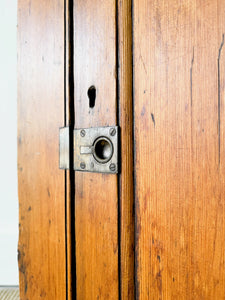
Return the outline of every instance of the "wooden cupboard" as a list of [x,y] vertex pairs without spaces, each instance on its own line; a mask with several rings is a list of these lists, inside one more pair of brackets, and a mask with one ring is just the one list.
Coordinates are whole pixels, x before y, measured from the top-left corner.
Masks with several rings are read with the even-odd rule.
[[[213,0],[164,1],[146,0],[91,1],[71,0],[18,0],[18,150],[19,230],[18,259],[20,275],[20,297],[24,299],[144,299],[225,299],[225,148],[224,143],[225,125],[225,52],[224,47],[225,17],[225,2]],[[120,173],[108,174],[73,171],[73,129],[115,125],[120,126]],[[68,126],[70,131],[70,170],[59,170],[59,127]],[[94,86],[96,96],[91,105],[89,92]]]

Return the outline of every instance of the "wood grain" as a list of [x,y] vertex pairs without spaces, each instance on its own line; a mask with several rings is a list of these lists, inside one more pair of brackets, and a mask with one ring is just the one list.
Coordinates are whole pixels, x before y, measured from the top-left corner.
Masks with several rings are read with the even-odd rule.
[[20,287],[20,296],[21,300],[30,299],[66,299],[66,270],[65,247],[65,171],[59,170],[58,153],[58,130],[64,123],[64,1],[18,0],[18,7],[18,176],[19,198],[19,239],[18,252]]
[[[76,259],[77,299],[118,299],[119,292],[118,251],[118,200],[117,175],[75,172],[75,221],[76,243]],[[84,1],[78,0],[74,2],[74,74],[75,128],[83,128],[112,125],[116,125],[116,72],[116,5],[115,1]],[[93,84],[96,88],[96,102],[93,108],[89,108],[89,100],[87,94],[88,90]]]
[[224,45],[225,21],[225,2],[213,0],[207,1],[196,0],[180,1],[158,1],[136,0],[134,4],[134,104],[135,126],[135,200],[136,218],[135,222],[136,238],[136,299],[224,299],[225,291],[225,179],[224,124],[225,50]]
[[121,277],[120,290],[121,299],[134,299],[134,216],[133,177],[133,125],[132,80],[132,8],[132,4],[130,0],[118,0],[118,40],[119,72],[118,76],[119,82],[119,122],[121,129],[121,163],[120,186],[120,251]]

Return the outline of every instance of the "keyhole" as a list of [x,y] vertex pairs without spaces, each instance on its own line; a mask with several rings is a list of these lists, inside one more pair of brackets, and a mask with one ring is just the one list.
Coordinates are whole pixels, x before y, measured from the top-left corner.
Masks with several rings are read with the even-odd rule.
[[95,104],[96,96],[96,90],[95,86],[91,86],[88,90],[87,94],[89,98],[89,106],[90,108],[94,108]]

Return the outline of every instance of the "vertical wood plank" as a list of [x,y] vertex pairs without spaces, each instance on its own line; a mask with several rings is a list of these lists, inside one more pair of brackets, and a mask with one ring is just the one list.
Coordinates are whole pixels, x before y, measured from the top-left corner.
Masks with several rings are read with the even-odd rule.
[[225,289],[225,241],[224,237],[225,227],[225,209],[224,198],[225,194],[224,141],[224,88],[225,84],[224,69],[224,59],[225,5],[223,1],[203,1],[199,0],[179,1],[160,1],[134,0],[134,100],[136,165],[135,170],[136,187],[135,192],[136,222],[136,259],[137,299],[224,299]]
[[65,171],[59,170],[58,153],[58,130],[64,123],[64,1],[56,1],[18,0],[18,7],[18,176],[19,198],[19,239],[18,252],[20,287],[20,299],[66,299],[65,225]]
[[119,72],[118,76],[119,82],[119,122],[121,129],[121,163],[120,186],[120,248],[121,256],[120,260],[121,268],[121,299],[134,299],[134,213],[133,209],[134,205],[133,188],[133,117],[132,74],[132,4],[131,0],[118,0],[118,40]]
[[[75,172],[75,221],[76,243],[76,257],[77,299],[118,299],[119,290],[118,267],[118,200],[117,175]],[[74,5],[74,75],[75,123],[75,128],[82,128],[113,125],[116,125],[116,72],[116,2],[111,0],[109,1],[87,1],[75,0]],[[89,108],[89,100],[87,94],[88,90],[93,84],[96,88],[96,102],[93,108]]]

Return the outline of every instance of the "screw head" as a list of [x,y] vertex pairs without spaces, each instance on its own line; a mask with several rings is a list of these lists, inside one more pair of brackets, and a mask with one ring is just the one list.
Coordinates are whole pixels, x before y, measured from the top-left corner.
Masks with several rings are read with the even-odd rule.
[[111,136],[115,136],[116,132],[116,129],[114,128],[110,128],[110,131],[109,132]]
[[81,137],[84,137],[86,134],[85,130],[83,128],[80,132]]
[[80,168],[83,169],[87,168],[86,167],[86,164],[83,162],[80,163]]
[[109,167],[109,168],[113,173],[116,169],[116,165],[113,163],[111,163]]

